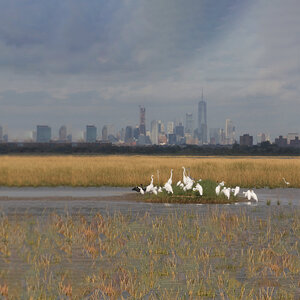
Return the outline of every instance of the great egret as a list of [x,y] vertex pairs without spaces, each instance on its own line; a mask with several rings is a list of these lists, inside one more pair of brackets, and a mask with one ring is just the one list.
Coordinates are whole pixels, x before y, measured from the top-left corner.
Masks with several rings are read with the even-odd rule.
[[145,193],[143,189],[144,188],[138,187],[141,194],[144,194]]
[[151,175],[151,183],[146,187],[146,191],[144,192],[148,193],[152,192],[154,186],[153,185],[153,177],[155,176]]
[[203,195],[203,188],[202,187],[198,182],[195,187],[194,189],[193,187],[193,191],[198,191],[201,196]]
[[224,195],[228,198],[229,201],[230,197],[230,188],[228,188],[224,187],[221,192],[225,194]]
[[176,185],[176,186],[180,186],[181,182],[180,180],[179,180]]
[[249,191],[251,192],[251,197],[257,202],[258,202],[258,198],[256,194],[253,190]]
[[162,192],[162,188],[160,186],[158,189],[159,194],[160,193]]
[[173,194],[173,190],[171,184],[170,185],[168,181],[164,186],[164,189],[168,192],[166,193],[170,193]]
[[238,186],[237,185],[235,189],[233,189],[234,195],[234,197],[238,195],[240,191],[240,187]]
[[194,181],[192,180],[190,181],[188,181],[188,182],[183,188],[184,191],[191,190],[193,187]]
[[220,190],[221,188],[220,184],[216,187],[215,192],[216,190],[216,192],[217,197],[220,193]]
[[250,190],[245,191],[247,192],[243,192],[243,193],[246,199],[247,197],[248,201],[250,201],[252,197],[252,194]]
[[168,184],[172,185],[172,181],[173,169],[171,169],[171,173],[170,177],[168,181]]
[[183,169],[183,182],[185,186],[188,182],[188,178],[187,180],[188,177],[186,175],[186,171],[184,166],[182,167]]
[[283,180],[286,185],[290,185],[290,183],[286,181],[284,177],[283,176]]
[[156,185],[155,187],[153,187],[152,191],[156,196],[158,194],[157,187]]

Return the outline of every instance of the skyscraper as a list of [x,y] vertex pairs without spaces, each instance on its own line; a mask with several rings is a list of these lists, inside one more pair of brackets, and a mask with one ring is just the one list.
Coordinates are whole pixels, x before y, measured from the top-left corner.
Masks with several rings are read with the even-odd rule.
[[0,143],[3,139],[3,129],[1,125],[0,128]]
[[36,141],[39,143],[49,143],[51,139],[51,128],[49,126],[45,125],[37,125],[37,137]]
[[86,142],[88,143],[92,143],[96,142],[97,136],[97,130],[96,126],[92,125],[87,125],[86,128]]
[[158,143],[158,132],[159,134],[158,122],[155,120],[154,119],[151,123],[151,131],[150,135],[152,144],[153,144],[157,145]]
[[108,130],[106,125],[104,125],[102,129],[102,140],[107,141],[108,139]]
[[226,144],[230,145],[235,143],[235,127],[231,119],[226,119],[225,130]]
[[198,130],[199,142],[200,144],[204,144],[207,143],[207,114],[206,103],[203,99],[203,90],[202,92],[202,99],[198,104]]
[[125,143],[131,143],[133,140],[133,130],[132,126],[127,126],[125,130]]
[[193,124],[193,117],[192,113],[186,113],[186,123],[185,132],[189,134],[192,134],[193,132],[194,127]]
[[140,125],[139,127],[140,131],[140,135],[145,135],[146,137],[146,132],[145,117],[145,107],[140,106],[139,109],[140,107]]
[[60,127],[59,132],[59,141],[63,142],[61,141],[66,142],[67,140],[67,129],[65,125],[64,125]]

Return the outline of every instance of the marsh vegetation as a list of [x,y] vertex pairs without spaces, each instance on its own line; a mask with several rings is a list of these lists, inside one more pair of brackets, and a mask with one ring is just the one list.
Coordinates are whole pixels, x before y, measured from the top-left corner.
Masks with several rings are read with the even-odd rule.
[[214,206],[204,214],[194,211],[157,216],[146,213],[142,215],[129,213],[100,214],[91,212],[90,216],[63,214],[54,214],[37,217],[25,215],[21,218],[13,215],[1,215],[0,220],[0,294],[7,299],[84,299],[99,299],[101,294],[108,299],[211,299],[299,299],[300,252],[300,218],[299,209],[277,207],[268,207],[268,215],[263,218],[250,214],[248,210],[244,208],[234,212]]
[[225,181],[227,186],[256,187],[268,187],[272,188],[279,187],[286,187],[283,177],[290,182],[289,187],[300,188],[300,158],[294,158],[290,159],[280,158],[225,158],[217,157],[213,158],[201,157],[147,156],[62,156],[0,156],[0,186],[133,186],[140,184],[148,185],[151,173],[156,175],[158,169],[160,175],[155,184],[162,185],[169,177],[170,168],[174,168],[174,181],[181,178],[181,167],[186,166],[189,170],[192,177],[212,180],[216,182]]

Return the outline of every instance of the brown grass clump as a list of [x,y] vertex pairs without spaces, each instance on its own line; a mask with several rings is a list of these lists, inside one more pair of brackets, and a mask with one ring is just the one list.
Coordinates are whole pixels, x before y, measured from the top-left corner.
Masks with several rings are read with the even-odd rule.
[[[283,177],[292,184],[288,187],[300,187],[300,158],[267,158],[263,157],[247,158],[201,157],[149,156],[66,156],[0,156],[0,185],[5,186],[132,186],[141,183],[145,184],[149,183],[151,174],[155,174],[155,184],[163,184],[169,177],[170,169],[174,168],[174,182],[182,178],[182,166],[188,167],[191,177],[206,179],[216,181],[225,181],[227,185],[232,186],[238,185],[244,187],[284,187]],[[158,182],[157,170],[159,170],[159,180]]]

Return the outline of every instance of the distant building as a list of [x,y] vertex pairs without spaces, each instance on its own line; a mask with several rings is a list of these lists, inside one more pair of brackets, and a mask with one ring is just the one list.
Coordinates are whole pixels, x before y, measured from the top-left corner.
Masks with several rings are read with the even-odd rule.
[[294,140],[290,140],[290,146],[293,147],[300,147],[300,141],[298,136],[296,136]]
[[207,107],[206,103],[203,99],[203,91],[202,94],[202,99],[198,104],[198,129],[199,143],[202,144],[207,144]]
[[180,124],[179,122],[179,125],[175,126],[175,132],[174,132],[176,136],[183,137],[184,137],[184,127],[181,122]]
[[249,134],[245,134],[242,136],[240,136],[240,145],[243,146],[253,146],[253,136],[250,136]]
[[107,141],[108,139],[108,130],[106,125],[104,125],[102,129],[102,139],[103,141]]
[[49,126],[45,125],[37,125],[37,131],[36,129],[37,134],[37,138],[36,139],[37,143],[49,143],[51,140],[51,128]]
[[97,138],[97,130],[96,126],[92,125],[87,125],[86,128],[86,142],[88,143],[92,143],[96,142]]
[[278,138],[275,138],[275,144],[280,147],[286,147],[287,145],[287,138],[283,138],[283,136],[279,136]]
[[64,125],[60,127],[59,132],[59,141],[64,142],[68,141],[67,140],[67,129],[65,125]]
[[186,113],[186,120],[185,133],[192,134],[194,129],[193,118],[193,114],[191,113]]
[[167,134],[173,134],[174,132],[174,122],[171,121],[167,123]]
[[72,134],[68,134],[70,135],[67,135],[67,142],[70,142],[71,144],[72,140]]
[[235,140],[235,127],[231,119],[226,119],[225,128],[225,144],[231,145],[234,144]]
[[177,144],[176,134],[172,133],[174,134],[168,134],[168,144],[173,145]]
[[219,128],[210,128],[209,131],[210,140],[210,144],[213,145],[221,144],[221,136],[220,138],[221,129]]
[[1,125],[0,127],[0,142],[4,141],[3,140],[3,129]]
[[145,135],[146,137],[146,130],[145,115],[146,112],[145,107],[140,106],[140,125],[139,127],[140,131],[140,135]]
[[133,130],[133,137],[136,139],[134,140],[138,140],[140,134],[140,130],[138,126],[136,126]]
[[152,144],[157,145],[158,143],[159,129],[158,122],[155,120],[154,119],[151,123],[151,131],[150,136]]
[[127,126],[125,130],[125,143],[132,143],[133,141],[133,130],[132,126]]
[[290,144],[291,140],[295,140],[296,136],[297,137],[299,138],[299,136],[300,138],[299,133],[288,133],[287,138],[287,143]]
[[8,141],[8,134],[4,134],[3,137],[3,142],[7,143]]

